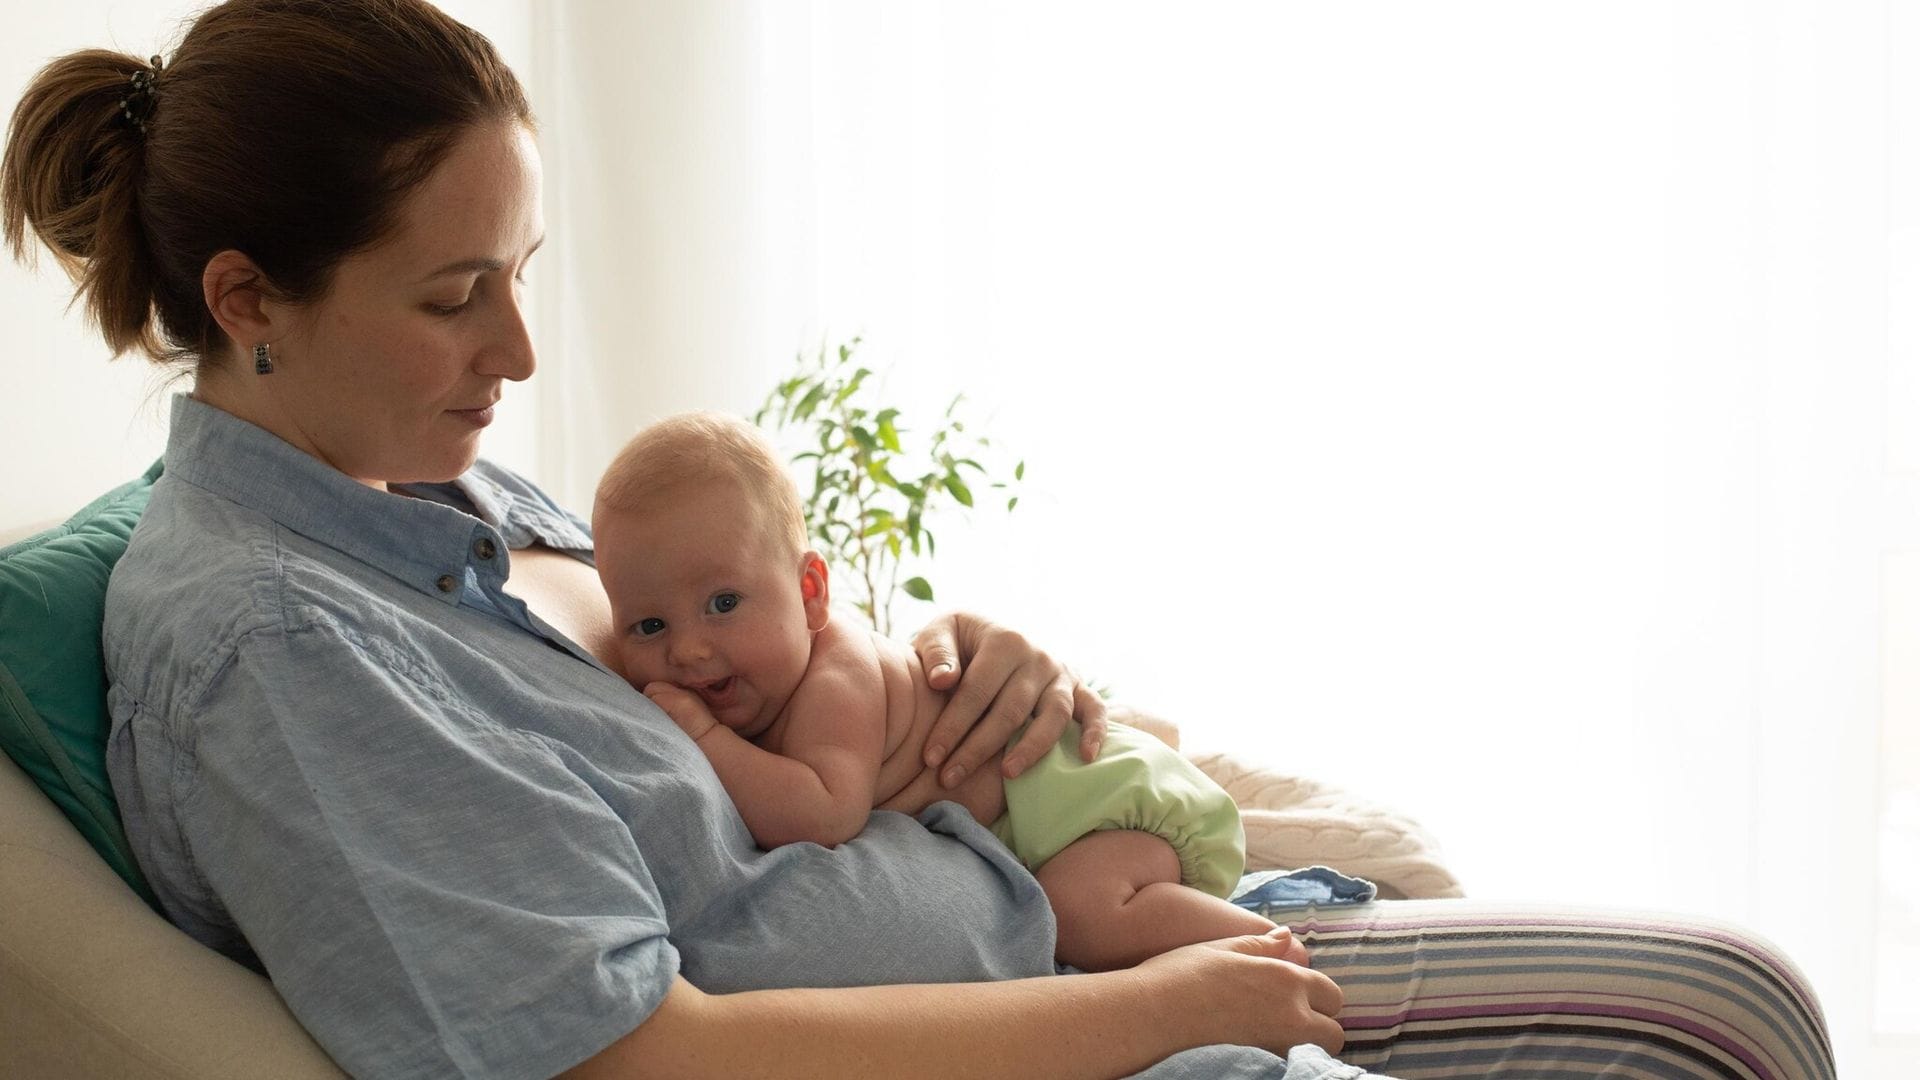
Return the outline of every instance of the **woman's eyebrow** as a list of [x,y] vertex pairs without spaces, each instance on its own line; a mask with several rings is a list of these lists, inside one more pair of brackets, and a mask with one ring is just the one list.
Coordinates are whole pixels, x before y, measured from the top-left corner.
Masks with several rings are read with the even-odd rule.
[[[505,268],[507,264],[499,259],[487,257],[474,257],[453,262],[436,269],[419,280],[424,283],[445,276],[458,273],[495,272]],[[544,242],[544,235],[529,248],[527,255],[528,259]]]

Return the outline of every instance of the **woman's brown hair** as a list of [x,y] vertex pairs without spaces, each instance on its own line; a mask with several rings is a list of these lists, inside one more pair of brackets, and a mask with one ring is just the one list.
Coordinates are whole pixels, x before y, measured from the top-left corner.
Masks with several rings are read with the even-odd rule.
[[13,114],[0,169],[0,214],[14,258],[31,259],[27,228],[53,251],[115,356],[135,349],[158,361],[216,362],[225,339],[203,300],[202,273],[212,255],[231,248],[247,254],[266,276],[259,286],[295,304],[322,298],[341,259],[379,244],[397,226],[399,205],[471,125],[491,121],[533,122],[521,85],[486,39],[422,0],[229,0],[198,16],[171,57],[156,68],[132,55],[88,49],[55,59],[36,75]]

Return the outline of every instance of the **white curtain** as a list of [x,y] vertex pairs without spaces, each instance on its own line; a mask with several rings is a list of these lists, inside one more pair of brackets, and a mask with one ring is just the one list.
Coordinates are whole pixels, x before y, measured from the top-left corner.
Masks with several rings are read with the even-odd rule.
[[1920,769],[1911,733],[1920,704],[1900,643],[1920,640],[1920,323],[1920,84],[1909,74],[1920,33],[1885,0],[1572,4],[1505,2],[1322,4],[662,0],[656,3],[535,5],[534,78],[545,127],[552,243],[542,254],[541,474],[580,505],[617,441],[647,417],[694,406],[750,411],[796,351],[862,334],[909,421],[964,390],[1031,473],[1019,511],[946,526],[933,577],[940,596],[1014,623],[1128,700],[1177,719],[1195,745],[1224,746],[1400,804],[1437,831],[1472,895],[1665,907],[1719,915],[1757,927],[1802,961],[1824,997],[1848,1077],[1911,1075],[1920,1008],[1910,989],[1919,939]]

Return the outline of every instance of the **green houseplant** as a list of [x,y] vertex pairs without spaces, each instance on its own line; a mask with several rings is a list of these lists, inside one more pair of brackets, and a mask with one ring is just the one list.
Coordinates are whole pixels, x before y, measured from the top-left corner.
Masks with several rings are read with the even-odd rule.
[[796,428],[811,431],[806,449],[793,455],[792,462],[811,468],[812,485],[801,484],[808,533],[841,581],[852,582],[849,599],[876,630],[891,634],[891,604],[899,592],[924,601],[934,600],[934,589],[923,572],[901,576],[909,564],[932,560],[937,545],[929,522],[957,508],[964,512],[976,506],[976,491],[1003,492],[1007,512],[1020,500],[1011,490],[1024,478],[1024,461],[1014,463],[1010,479],[996,479],[981,459],[989,456],[990,440],[969,430],[959,411],[965,397],[956,394],[937,424],[914,429],[901,422],[901,409],[881,404],[875,372],[853,360],[862,339],[857,337],[830,350],[823,344],[814,356],[798,355],[795,374],[776,385],[752,420],[773,433]]

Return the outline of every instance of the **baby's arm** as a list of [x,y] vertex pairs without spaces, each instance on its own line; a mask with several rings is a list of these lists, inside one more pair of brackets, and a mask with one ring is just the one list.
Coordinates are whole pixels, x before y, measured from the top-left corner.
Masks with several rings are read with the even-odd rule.
[[645,692],[691,735],[710,761],[756,841],[764,849],[804,840],[832,847],[859,834],[870,813],[886,735],[886,697],[878,659],[869,644],[830,622],[817,636],[807,670],[786,707],[780,753],[769,752],[717,722],[697,695],[665,683],[648,684]]

